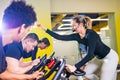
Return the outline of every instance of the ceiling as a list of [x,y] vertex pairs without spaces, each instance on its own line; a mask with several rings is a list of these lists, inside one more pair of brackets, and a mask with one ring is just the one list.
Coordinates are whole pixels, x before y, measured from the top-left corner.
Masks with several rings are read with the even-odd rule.
[[[92,24],[93,28],[97,30],[97,31],[101,30],[99,29],[103,27],[106,25],[107,25],[108,19],[108,15],[104,13],[98,14],[100,13],[80,13],[76,14],[77,13],[73,14],[51,14],[51,16],[52,26],[53,30],[60,30],[56,28],[60,27],[58,26],[65,24],[64,22],[63,24],[63,20],[68,20],[72,19],[75,15],[85,16],[89,16],[92,20],[93,21]],[[69,24],[68,22],[67,24]],[[104,25],[103,26],[103,24],[104,24]],[[63,30],[64,30],[64,29],[63,28]]]

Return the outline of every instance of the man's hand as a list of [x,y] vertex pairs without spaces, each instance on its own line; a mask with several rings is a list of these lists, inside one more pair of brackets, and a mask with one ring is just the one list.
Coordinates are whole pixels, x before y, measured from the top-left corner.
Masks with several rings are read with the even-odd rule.
[[40,59],[36,59],[32,62],[32,66],[37,65],[40,61]]
[[45,73],[37,71],[35,72],[32,74],[31,74],[33,79],[36,79],[34,78],[38,79],[42,78],[44,74]]

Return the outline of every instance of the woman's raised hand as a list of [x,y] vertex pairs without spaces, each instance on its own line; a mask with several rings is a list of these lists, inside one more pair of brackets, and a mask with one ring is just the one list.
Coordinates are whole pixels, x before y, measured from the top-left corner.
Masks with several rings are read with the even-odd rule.
[[43,30],[46,31],[48,29],[41,24],[37,24],[37,27],[39,27]]

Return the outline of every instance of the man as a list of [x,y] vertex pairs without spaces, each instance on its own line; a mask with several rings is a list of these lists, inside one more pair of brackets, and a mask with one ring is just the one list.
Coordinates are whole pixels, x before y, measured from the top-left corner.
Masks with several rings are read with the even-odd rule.
[[13,42],[14,41],[20,41],[24,36],[30,29],[37,19],[36,18],[36,14],[33,9],[32,6],[26,5],[26,3],[22,1],[14,1],[5,9],[2,21],[2,26],[0,27],[4,28],[4,31],[0,33],[0,79],[7,80],[17,80],[30,79],[39,78],[43,76],[43,73],[38,71],[33,74],[28,75],[26,74],[15,74],[11,72],[6,70],[7,65],[6,62],[5,57],[5,53],[3,49],[4,46],[8,44]]
[[36,59],[36,55],[38,50],[38,48],[42,50],[45,49],[50,46],[50,42],[49,42],[48,38],[41,38],[43,39],[38,41],[38,45],[34,48],[34,50],[28,53],[23,56],[25,58],[32,57],[32,60],[35,60]]
[[23,73],[27,72],[29,70],[35,65],[39,62],[41,61],[39,59],[35,60],[32,62],[25,63],[21,61],[23,56],[26,54],[24,53],[25,51],[27,55],[31,50],[32,52],[37,45],[38,44],[38,40],[39,40],[37,35],[34,33],[29,33],[22,41],[18,43],[19,42],[14,42],[10,44],[9,43],[6,47],[5,45],[6,60],[8,65],[6,66],[8,66],[7,69],[8,70],[12,72],[20,74]]

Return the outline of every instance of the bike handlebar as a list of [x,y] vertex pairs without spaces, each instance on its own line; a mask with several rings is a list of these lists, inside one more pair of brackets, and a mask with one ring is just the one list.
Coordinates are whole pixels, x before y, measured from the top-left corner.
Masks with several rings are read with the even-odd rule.
[[80,69],[78,70],[77,70],[71,73],[73,75],[78,76],[82,76],[86,74],[87,73]]
[[25,73],[26,74],[31,74],[36,71],[40,69],[44,64],[45,59],[46,61],[47,54],[45,54],[40,60],[40,62],[36,65],[33,66],[30,70]]

